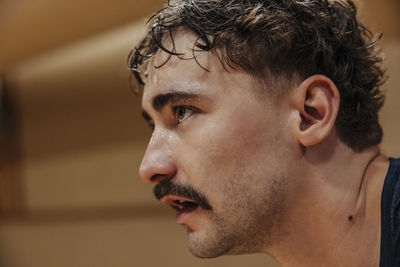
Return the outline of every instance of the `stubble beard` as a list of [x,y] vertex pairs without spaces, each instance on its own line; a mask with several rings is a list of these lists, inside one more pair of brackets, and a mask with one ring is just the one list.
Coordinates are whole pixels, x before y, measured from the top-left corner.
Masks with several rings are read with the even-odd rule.
[[236,190],[231,191],[233,202],[231,206],[234,210],[230,208],[222,214],[217,211],[212,211],[210,214],[207,227],[200,232],[193,232],[188,229],[188,248],[193,255],[200,258],[214,258],[223,255],[235,255],[253,253],[264,251],[271,246],[280,241],[285,232],[281,228],[281,224],[283,212],[285,189],[285,185],[287,181],[286,177],[282,176],[273,180],[269,188],[265,190],[264,196],[256,201],[249,200],[237,202],[237,197]]

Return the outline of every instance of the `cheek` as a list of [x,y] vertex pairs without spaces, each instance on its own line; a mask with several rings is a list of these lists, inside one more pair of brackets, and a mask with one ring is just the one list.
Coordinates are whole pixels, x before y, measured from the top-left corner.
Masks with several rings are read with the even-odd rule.
[[268,153],[268,148],[273,138],[274,128],[267,129],[267,123],[258,118],[251,117],[248,112],[232,113],[231,116],[224,116],[211,127],[202,134],[205,138],[202,149],[203,161],[210,161],[209,164],[215,169],[230,173],[239,169],[247,168],[255,163],[262,160]]
[[196,131],[192,131],[183,142],[186,152],[182,151],[182,164],[181,170],[184,171],[187,182],[191,184],[200,190],[208,197],[210,202],[218,203],[222,205],[228,205],[229,200],[235,202],[235,195],[237,199],[239,194],[243,194],[248,195],[248,192],[254,192],[258,190],[262,190],[263,184],[267,183],[264,178],[268,176],[271,160],[269,159],[276,152],[273,144],[277,144],[276,137],[276,132],[274,128],[267,129],[266,125],[260,124],[260,118],[254,118],[250,121],[248,117],[241,114],[232,114],[235,116],[230,117],[216,118],[211,121],[199,123],[200,127],[196,127]]
[[226,172],[237,167],[239,162],[241,162],[252,154],[260,147],[260,127],[253,121],[247,120],[239,116],[233,117],[221,116],[203,122],[200,127],[195,127],[196,131],[189,135],[187,144],[191,145],[192,150],[198,158],[196,162],[213,171],[222,171]]

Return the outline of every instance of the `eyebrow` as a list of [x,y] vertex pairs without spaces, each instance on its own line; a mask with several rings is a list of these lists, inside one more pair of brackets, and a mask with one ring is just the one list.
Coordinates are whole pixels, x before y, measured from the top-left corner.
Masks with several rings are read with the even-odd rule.
[[[165,106],[181,101],[194,100],[200,97],[199,96],[198,94],[197,94],[185,92],[180,92],[176,91],[178,92],[171,92],[163,94],[156,95],[152,100],[152,107],[156,110],[160,112]],[[142,115],[145,120],[149,122],[153,120],[152,119],[150,115],[143,109],[142,111]]]
[[168,105],[184,100],[193,100],[199,97],[197,94],[190,93],[186,92],[171,92],[164,94],[160,94],[152,98],[152,105],[155,110],[160,111],[167,105]]

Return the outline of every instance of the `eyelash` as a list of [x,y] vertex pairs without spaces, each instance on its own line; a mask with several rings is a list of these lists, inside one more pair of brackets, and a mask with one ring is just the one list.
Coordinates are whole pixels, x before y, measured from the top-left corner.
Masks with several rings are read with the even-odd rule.
[[154,130],[155,129],[155,125],[153,120],[148,121],[147,123],[151,130]]
[[[192,106],[183,105],[179,105],[177,106],[173,106],[172,109],[176,122],[176,124],[180,124],[181,123],[191,116],[196,112],[196,109]],[[186,112],[182,115],[185,116],[181,119],[179,119],[179,115],[178,112],[182,110],[183,110]],[[188,116],[187,113],[190,112],[190,113]]]
[[[177,125],[181,123],[188,118],[194,114],[198,112],[198,109],[190,105],[175,105],[177,106],[172,106],[171,109],[175,120],[175,124]],[[184,109],[185,111],[185,117],[181,120],[180,121],[178,113],[180,109]],[[149,127],[153,130],[155,129],[155,125],[153,120],[151,119],[147,121]],[[190,112],[189,116],[188,114],[187,116],[187,112]]]

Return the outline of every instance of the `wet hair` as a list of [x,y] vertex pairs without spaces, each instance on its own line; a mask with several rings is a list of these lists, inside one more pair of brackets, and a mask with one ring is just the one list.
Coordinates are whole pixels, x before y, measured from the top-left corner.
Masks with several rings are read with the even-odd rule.
[[[380,37],[375,35],[357,20],[355,4],[351,1],[341,0],[179,0],[170,2],[149,20],[149,29],[146,36],[131,52],[128,58],[128,64],[135,75],[139,84],[144,85],[141,73],[150,59],[157,51],[162,50],[172,56],[182,56],[180,52],[175,50],[173,35],[183,29],[193,32],[198,38],[193,45],[193,51],[207,51],[215,53],[219,58],[225,69],[240,69],[269,84],[271,80],[282,79],[289,81],[297,77],[301,81],[314,74],[322,74],[331,79],[339,89],[341,102],[335,127],[341,140],[355,151],[360,151],[380,143],[382,138],[382,130],[378,121],[378,112],[382,106],[384,98],[380,88],[384,81],[385,74],[382,68],[382,59],[379,51],[375,46]],[[165,47],[166,40],[170,40],[172,48]],[[283,94],[277,90],[274,94]],[[282,88],[283,91],[291,88]]]

